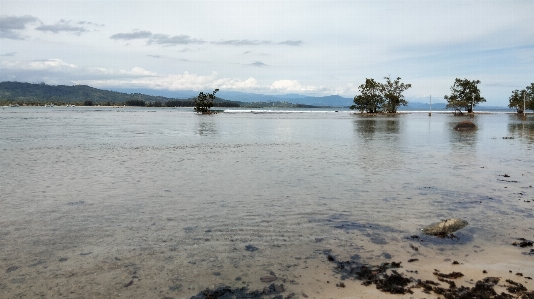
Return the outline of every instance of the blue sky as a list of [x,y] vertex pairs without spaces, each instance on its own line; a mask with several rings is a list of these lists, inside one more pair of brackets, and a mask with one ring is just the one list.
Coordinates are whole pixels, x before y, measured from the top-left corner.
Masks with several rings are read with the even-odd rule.
[[357,87],[369,77],[381,81],[384,76],[401,77],[403,82],[413,84],[405,93],[408,100],[423,101],[431,95],[434,102],[442,101],[456,78],[481,80],[479,87],[488,105],[507,105],[512,90],[522,89],[534,81],[534,1],[307,1],[176,1],[76,0],[48,1],[0,0],[0,81],[44,82],[50,84],[85,84],[99,88],[141,88],[209,91],[216,89],[268,94],[296,93],[314,96],[337,95],[352,97],[358,93]]

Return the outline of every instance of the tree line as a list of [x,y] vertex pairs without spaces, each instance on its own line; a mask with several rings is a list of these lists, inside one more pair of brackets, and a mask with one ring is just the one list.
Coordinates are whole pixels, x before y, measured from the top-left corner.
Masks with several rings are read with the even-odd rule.
[[525,113],[525,110],[534,110],[534,83],[532,83],[524,89],[520,90],[516,90],[512,91],[512,94],[509,99],[509,103],[508,107],[512,109],[516,109],[519,114]]
[[[125,102],[126,107],[127,106],[150,107],[196,107],[196,98],[192,99],[184,100],[171,100],[164,102],[158,102],[160,101],[152,102],[145,102],[141,100],[130,100]],[[227,101],[223,100],[214,101],[211,107],[240,107],[241,105],[236,102]],[[90,105],[85,105],[88,106]]]
[[[366,79],[365,83],[357,87],[361,94],[354,96],[354,104],[350,108],[361,112],[374,113],[396,113],[398,108],[409,104],[402,93],[413,86],[410,84],[401,83],[401,78],[399,77],[393,80],[388,76],[384,78],[386,83],[381,83],[369,78]],[[456,78],[451,88],[451,94],[443,97],[448,102],[446,108],[452,108],[461,112],[461,108],[468,112],[473,112],[474,107],[478,104],[487,100],[480,96],[480,91],[477,86],[481,80],[472,80]]]
[[[374,113],[396,113],[398,107],[408,105],[402,93],[413,85],[400,82],[401,78],[399,77],[394,80],[387,76],[384,83],[377,82],[373,79],[366,78],[366,82],[358,87],[360,94],[355,96],[353,102],[355,103],[350,108],[361,112]],[[451,91],[450,95],[445,95],[444,98],[447,102],[446,108],[450,108],[461,113],[464,110],[471,114],[474,110],[474,107],[481,103],[486,102],[485,98],[481,96],[480,90],[477,86],[482,82],[479,80],[473,80],[456,78],[450,89]],[[509,108],[516,109],[519,114],[524,113],[524,110],[534,110],[534,83],[532,83],[523,90],[514,90],[509,99]]]
[[411,84],[400,83],[401,78],[399,77],[392,81],[389,76],[383,78],[387,81],[384,83],[377,82],[373,79],[367,78],[365,83],[359,86],[360,95],[354,96],[354,104],[349,109],[358,110],[361,112],[374,113],[386,112],[387,113],[395,113],[400,105],[405,106],[409,103],[405,99],[403,93],[407,89],[411,88]]
[[[158,96],[153,96],[137,93],[130,94],[97,89],[84,85],[67,86],[63,85],[52,86],[42,83],[38,84],[6,81],[0,83],[0,105],[40,105],[45,104],[64,105],[68,104],[90,106],[96,105],[109,106],[118,105],[156,107],[195,107],[195,112],[206,113],[211,107],[230,107],[253,106],[252,103],[244,103],[224,100],[214,96],[218,89],[210,94],[201,92],[197,97],[186,99],[175,99]],[[365,82],[358,87],[360,93],[353,98],[354,105],[349,108],[362,112],[373,113],[395,113],[400,106],[406,106],[408,103],[403,94],[407,89],[412,88],[411,84],[402,83],[400,77],[393,80],[388,75],[383,83],[367,78]],[[475,106],[486,101],[481,95],[478,86],[482,81],[456,78],[451,87],[451,94],[443,96],[447,103],[446,107],[461,111],[473,112]],[[509,100],[509,108],[516,109],[518,113],[524,113],[524,110],[534,110],[534,83],[521,90],[513,90]],[[290,107],[301,107],[297,104]]]

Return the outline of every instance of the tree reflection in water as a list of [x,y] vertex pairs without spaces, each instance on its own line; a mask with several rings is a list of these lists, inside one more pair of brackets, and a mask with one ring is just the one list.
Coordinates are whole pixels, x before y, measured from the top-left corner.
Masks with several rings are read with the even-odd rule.
[[199,115],[200,120],[197,124],[197,135],[206,136],[214,136],[218,135],[218,132],[217,127],[215,121],[212,116],[208,115]]
[[399,166],[406,162],[396,158],[400,145],[400,130],[399,125],[400,119],[396,116],[387,116],[383,115],[375,116],[361,116],[357,115],[353,122],[353,126],[355,134],[358,138],[357,142],[358,146],[357,150],[355,154],[357,159],[365,161],[364,166],[367,170],[380,171],[385,170],[393,166]]
[[520,142],[528,144],[531,149],[534,144],[534,118],[530,117],[525,120],[519,117],[515,117],[514,119],[510,119],[510,121],[508,124],[508,133],[510,137],[519,138]]

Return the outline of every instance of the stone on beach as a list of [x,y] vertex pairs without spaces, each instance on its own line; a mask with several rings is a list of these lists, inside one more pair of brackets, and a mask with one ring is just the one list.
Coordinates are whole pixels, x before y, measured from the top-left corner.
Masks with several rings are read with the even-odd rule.
[[277,277],[272,275],[267,275],[269,276],[264,276],[259,279],[263,282],[271,282],[277,280]]
[[442,221],[438,223],[431,224],[423,229],[423,233],[427,235],[441,236],[449,234],[454,232],[466,226],[468,223],[467,221],[460,219],[456,219],[447,219]]

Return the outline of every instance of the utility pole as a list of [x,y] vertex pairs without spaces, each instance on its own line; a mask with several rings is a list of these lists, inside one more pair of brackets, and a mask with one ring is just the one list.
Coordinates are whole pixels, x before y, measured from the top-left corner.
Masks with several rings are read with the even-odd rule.
[[523,119],[526,119],[526,109],[525,111],[526,107],[526,93],[525,91],[524,96],[523,115]]
[[526,110],[525,111],[526,105],[526,91],[524,94],[524,101],[523,110],[523,114],[525,114]]
[[428,116],[431,116],[431,111],[432,113],[431,106],[432,105],[431,98],[431,94],[430,96],[430,110]]

